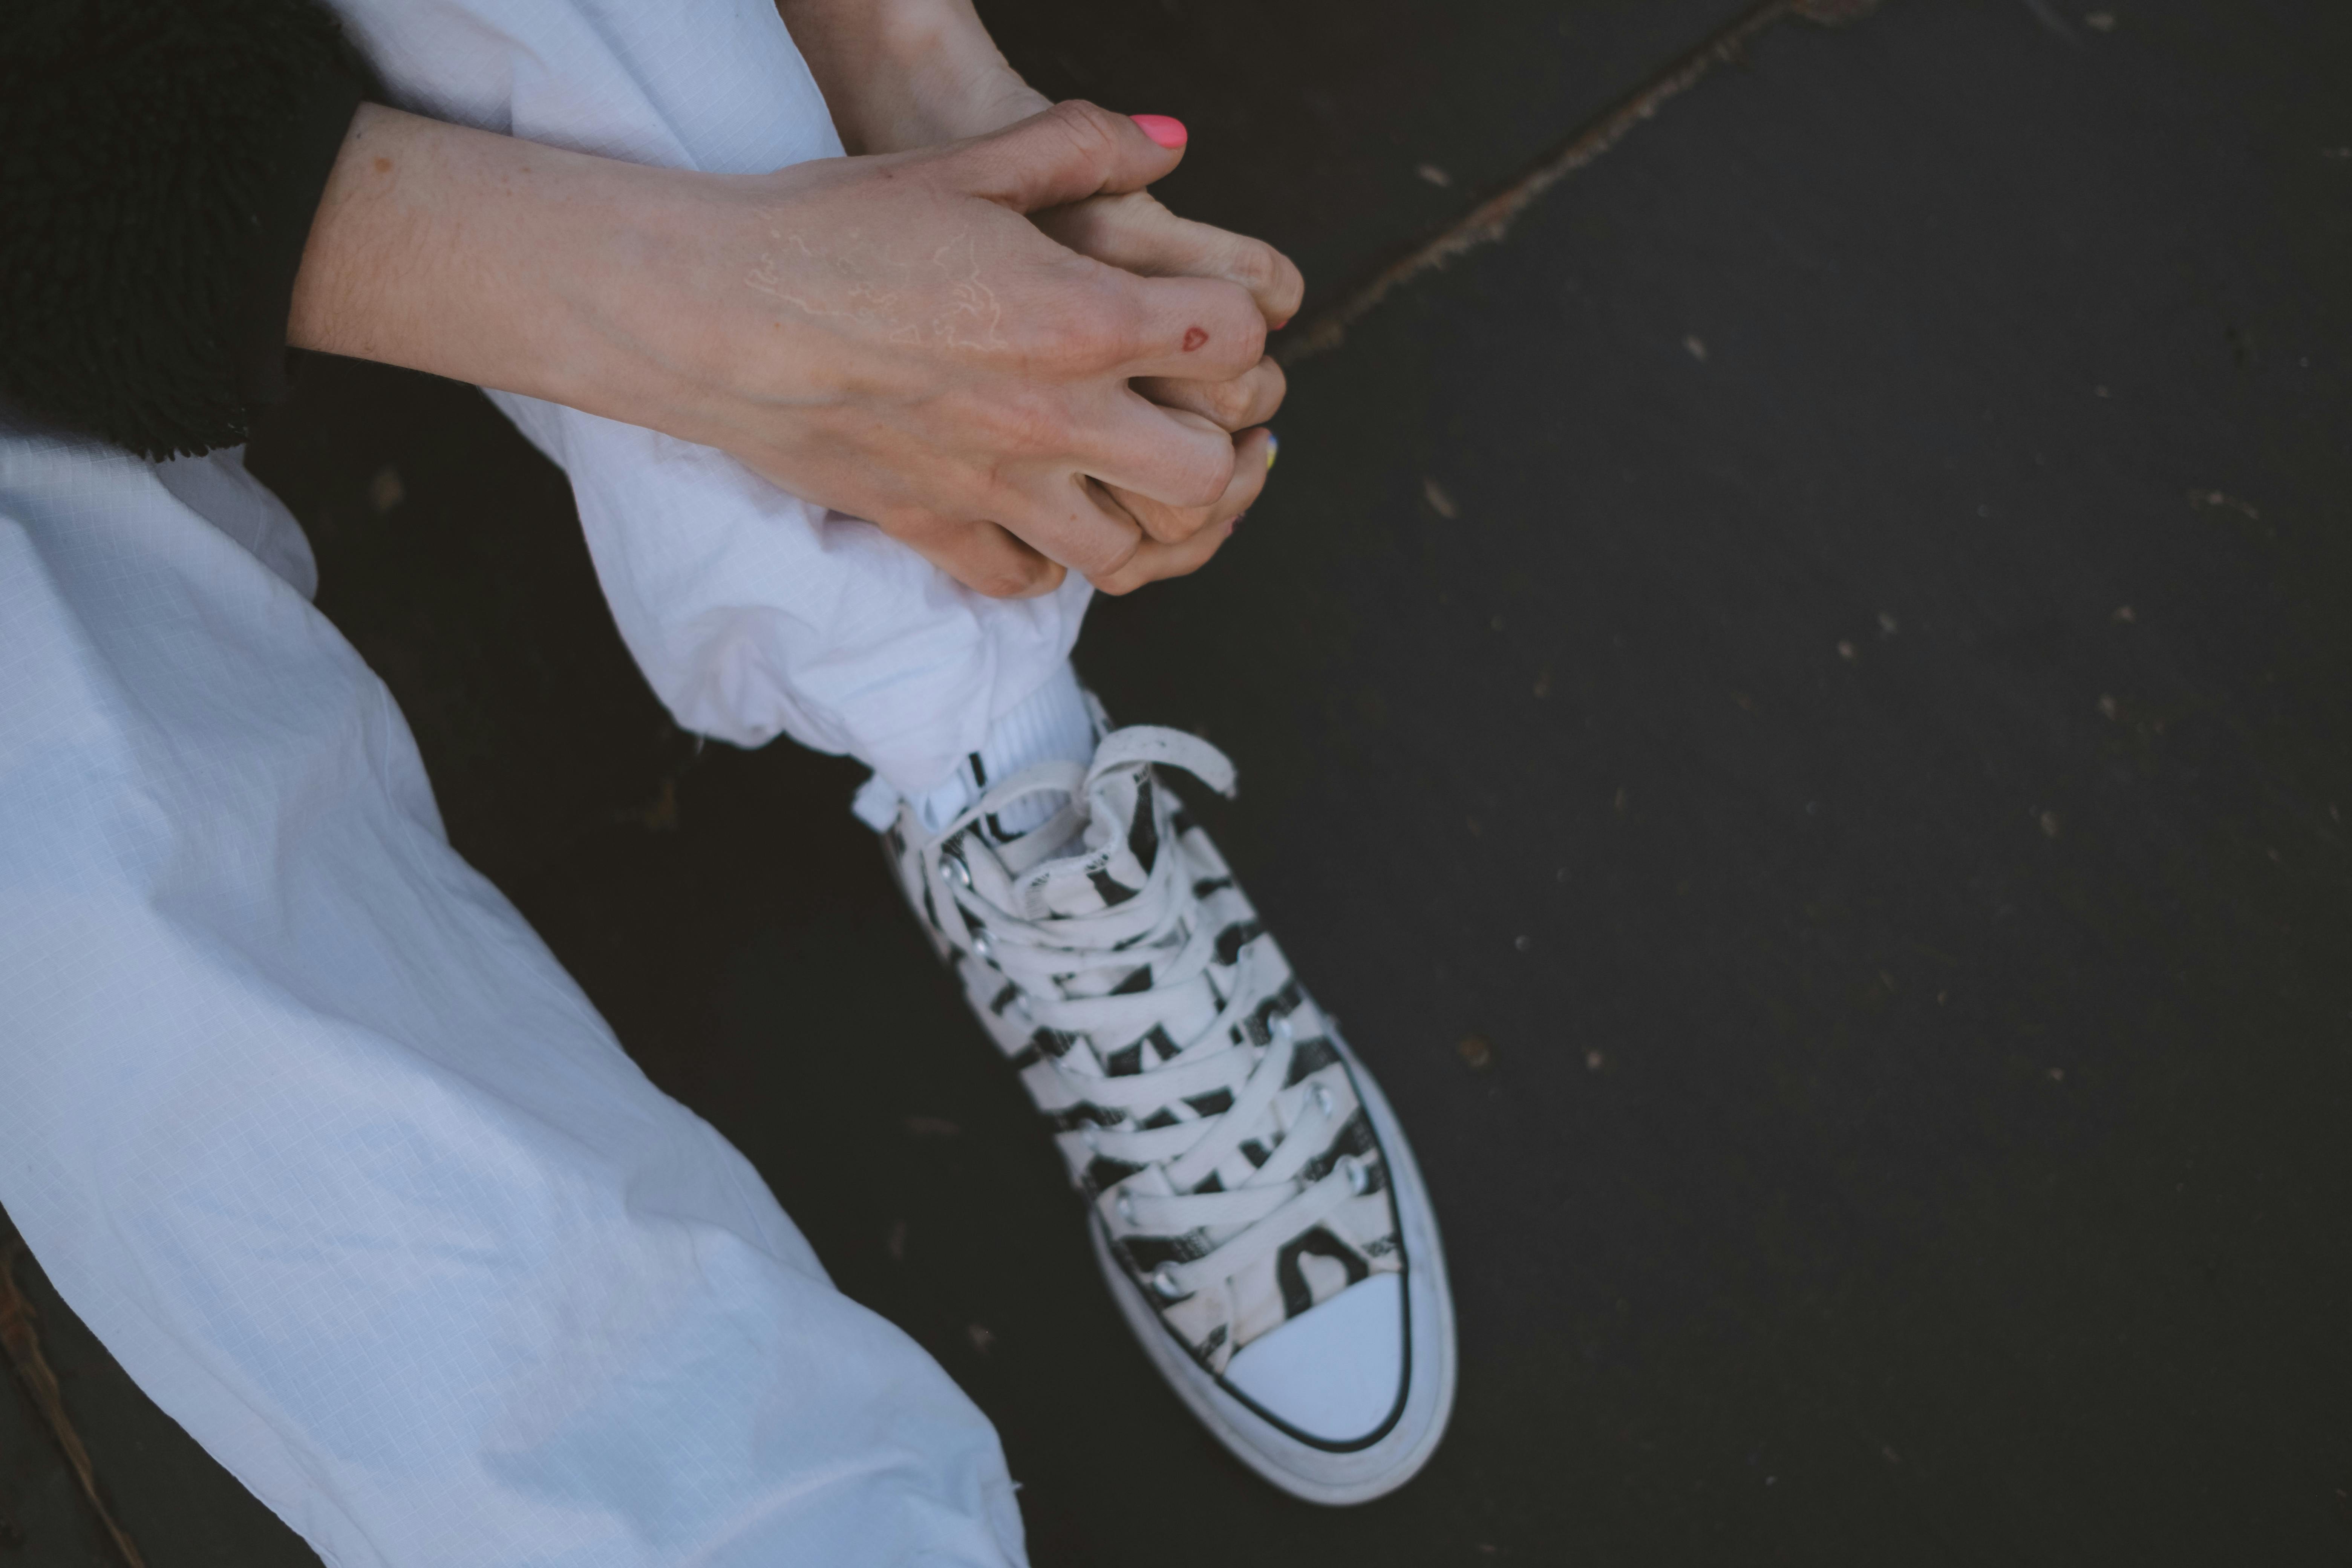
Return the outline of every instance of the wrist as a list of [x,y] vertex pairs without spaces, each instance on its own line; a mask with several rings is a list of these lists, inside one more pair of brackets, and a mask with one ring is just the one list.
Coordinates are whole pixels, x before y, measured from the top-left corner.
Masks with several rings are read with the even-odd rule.
[[852,153],[907,151],[985,134],[1049,107],[1049,100],[1028,87],[998,52],[969,0],[777,0],[781,14],[823,91],[845,146]]

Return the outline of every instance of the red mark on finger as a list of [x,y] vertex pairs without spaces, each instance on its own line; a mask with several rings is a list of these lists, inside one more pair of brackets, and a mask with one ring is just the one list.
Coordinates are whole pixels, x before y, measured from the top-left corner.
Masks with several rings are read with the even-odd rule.
[[1188,328],[1182,341],[1182,352],[1189,353],[1196,351],[1209,341],[1209,333],[1197,325]]

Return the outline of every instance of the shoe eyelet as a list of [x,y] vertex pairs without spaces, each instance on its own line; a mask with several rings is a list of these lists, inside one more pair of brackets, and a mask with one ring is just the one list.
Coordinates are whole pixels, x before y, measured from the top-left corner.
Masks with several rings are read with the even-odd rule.
[[1100,1146],[1099,1131],[1091,1127],[1082,1130],[1082,1141],[1090,1152],[1099,1152]]
[[1185,1293],[1181,1285],[1175,1276],[1172,1265],[1162,1262],[1147,1278],[1147,1281],[1153,1291],[1164,1300],[1171,1301],[1179,1299]]
[[992,943],[987,932],[983,930],[975,930],[970,934],[973,952],[983,959],[992,958]]
[[1349,1154],[1342,1157],[1338,1163],[1338,1168],[1346,1176],[1351,1194],[1359,1196],[1364,1195],[1370,1188],[1370,1171],[1356,1155]]
[[1275,1035],[1285,1040],[1295,1040],[1295,1029],[1287,1015],[1280,1015],[1274,1019],[1272,1027]]
[[1117,1198],[1116,1208],[1121,1221],[1130,1226],[1135,1224],[1135,1210],[1131,1195],[1125,1192],[1121,1192]]
[[1328,1086],[1318,1082],[1313,1086],[1312,1098],[1317,1110],[1327,1117],[1334,1113],[1335,1100]]

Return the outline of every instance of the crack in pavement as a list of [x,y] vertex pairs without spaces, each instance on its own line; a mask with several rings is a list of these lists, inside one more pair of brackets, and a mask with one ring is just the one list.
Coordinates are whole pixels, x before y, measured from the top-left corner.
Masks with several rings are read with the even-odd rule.
[[34,1309],[18,1289],[14,1272],[19,1254],[26,1252],[24,1240],[10,1228],[0,1225],[0,1350],[63,1453],[97,1519],[129,1568],[143,1568],[143,1559],[125,1531],[114,1520],[102,1497],[92,1462],[64,1405],[60,1386],[40,1347]]
[[1334,305],[1318,312],[1274,356],[1286,368],[1340,345],[1349,328],[1404,282],[1505,237],[1513,222],[1548,188],[1597,160],[1670,100],[1691,89],[1717,67],[1736,62],[1757,37],[1792,16],[1824,26],[1849,25],[1875,9],[1880,0],[1768,0],[1730,22],[1551,150],[1538,156],[1519,176],[1443,229],[1374,272]]

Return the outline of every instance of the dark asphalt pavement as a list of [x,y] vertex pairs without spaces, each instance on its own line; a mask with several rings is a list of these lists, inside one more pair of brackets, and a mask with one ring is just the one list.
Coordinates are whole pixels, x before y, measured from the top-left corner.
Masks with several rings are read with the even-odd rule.
[[[1532,207],[1505,239],[1408,284],[1294,375],[1276,482],[1211,571],[1096,610],[1079,663],[1119,718],[1191,726],[1235,756],[1243,795],[1203,812],[1291,955],[1398,1102],[1437,1197],[1459,1304],[1465,1380],[1449,1444],[1404,1493],[1339,1514],[1285,1500],[1231,1463],[1159,1384],[1103,1294],[1052,1151],[908,921],[845,801],[862,770],[789,749],[696,751],[642,688],[599,602],[562,480],[470,390],[360,365],[319,363],[253,455],[320,545],[323,606],[394,687],[419,735],[457,844],[530,914],[653,1076],[746,1150],[845,1289],[915,1333],[1001,1424],[1041,1568],[1480,1563],[2352,1563],[2352,9],[2321,0],[1894,0],[1849,28],[1787,22]],[[1292,247],[1327,305],[1386,254],[1443,226],[1741,8],[1721,3],[1006,1],[989,15],[1040,85],[1191,121],[1196,142],[1171,200]],[[308,1554],[142,1400],[20,1262],[100,1480],[152,1568],[298,1565]],[[110,1563],[28,1404],[0,1405],[0,1565]]]

